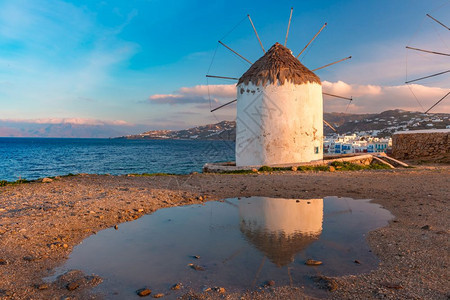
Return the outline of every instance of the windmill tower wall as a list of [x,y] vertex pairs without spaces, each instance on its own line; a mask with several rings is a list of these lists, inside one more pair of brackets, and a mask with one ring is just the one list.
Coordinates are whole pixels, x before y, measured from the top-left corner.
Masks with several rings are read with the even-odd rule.
[[296,59],[292,55],[288,49],[276,43],[271,49],[242,76],[237,86],[237,109],[236,166],[293,164],[323,159],[323,104],[321,83],[317,76],[305,67]]

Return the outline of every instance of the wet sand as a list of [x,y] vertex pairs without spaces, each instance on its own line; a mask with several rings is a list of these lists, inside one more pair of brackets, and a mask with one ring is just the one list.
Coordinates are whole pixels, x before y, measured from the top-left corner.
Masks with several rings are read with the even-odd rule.
[[[232,197],[261,196],[291,198],[320,198],[326,196],[350,197],[357,199],[371,199],[392,212],[395,217],[388,226],[371,232],[367,238],[372,250],[381,260],[379,268],[367,274],[333,278],[319,282],[324,289],[332,289],[325,294],[327,298],[344,299],[376,299],[380,298],[397,299],[446,299],[450,296],[449,267],[449,217],[448,203],[450,192],[450,166],[421,167],[407,169],[337,172],[285,172],[237,175],[197,174],[182,176],[162,176],[142,177],[95,175],[83,175],[59,178],[49,183],[32,183],[13,186],[0,187],[0,299],[60,299],[66,297],[73,299],[92,299],[101,297],[91,293],[90,289],[101,282],[101,278],[75,272],[67,274],[54,283],[44,284],[43,278],[52,275],[53,268],[62,265],[74,246],[90,235],[100,230],[133,220],[160,208],[198,203]],[[203,295],[187,294],[185,298],[195,298],[266,299],[296,299],[309,298],[301,287],[279,287],[275,285],[261,291],[242,295],[212,292]]]

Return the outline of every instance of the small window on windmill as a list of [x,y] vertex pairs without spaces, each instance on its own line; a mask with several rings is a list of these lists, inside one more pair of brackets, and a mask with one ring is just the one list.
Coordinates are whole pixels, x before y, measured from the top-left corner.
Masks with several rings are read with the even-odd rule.
[[319,153],[319,147],[315,146],[317,147],[314,147],[314,153],[317,154]]

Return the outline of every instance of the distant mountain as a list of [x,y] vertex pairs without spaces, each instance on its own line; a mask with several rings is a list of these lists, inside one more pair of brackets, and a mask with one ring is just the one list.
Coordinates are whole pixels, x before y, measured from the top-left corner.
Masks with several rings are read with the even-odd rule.
[[176,131],[172,130],[161,130],[149,131],[136,135],[130,135],[119,137],[125,139],[185,139],[208,140],[235,140],[236,134],[236,123],[233,121],[223,121],[218,123],[195,127],[188,129]]
[[[390,136],[397,131],[408,130],[431,129],[441,129],[450,126],[450,114],[439,113],[433,114],[426,114],[401,110],[391,110],[376,114],[355,114],[333,113],[324,113],[324,119],[332,125],[336,129],[338,134],[349,134],[358,133],[383,137]],[[119,137],[125,139],[181,139],[204,140],[235,140],[236,134],[236,123],[233,121],[223,121],[216,124],[211,124],[178,131],[166,130],[149,131],[136,135],[130,135]],[[324,125],[324,135],[331,135],[335,133],[332,129]]]

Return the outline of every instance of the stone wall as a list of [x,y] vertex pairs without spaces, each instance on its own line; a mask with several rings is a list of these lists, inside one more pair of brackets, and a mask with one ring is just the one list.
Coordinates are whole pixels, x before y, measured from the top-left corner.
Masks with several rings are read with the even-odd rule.
[[392,138],[392,157],[399,159],[415,159],[423,157],[438,156],[448,155],[450,152],[450,129],[445,130],[423,130],[395,133]]

